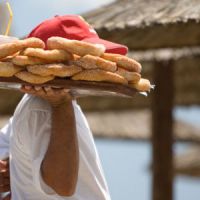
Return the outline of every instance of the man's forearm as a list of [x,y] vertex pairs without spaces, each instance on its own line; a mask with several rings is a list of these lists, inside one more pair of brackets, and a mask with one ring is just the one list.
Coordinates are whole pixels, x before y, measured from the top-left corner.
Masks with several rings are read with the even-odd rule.
[[41,169],[44,181],[60,195],[69,196],[73,194],[75,190],[78,176],[78,168],[79,156],[78,143],[76,131],[76,126],[74,113],[73,106],[71,101],[69,101],[57,106],[52,106],[52,129],[51,134],[50,141],[47,152],[44,158]]

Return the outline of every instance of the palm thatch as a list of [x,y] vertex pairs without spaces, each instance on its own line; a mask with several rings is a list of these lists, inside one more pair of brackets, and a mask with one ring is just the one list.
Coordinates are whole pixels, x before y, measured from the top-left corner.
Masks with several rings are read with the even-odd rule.
[[[92,131],[95,137],[108,138],[130,139],[138,141],[147,141],[151,139],[151,111],[146,109],[138,111],[135,110],[115,112],[117,111],[90,112],[85,112],[88,121]],[[200,139],[199,128],[191,125],[185,122],[175,120],[175,140],[183,142],[191,142],[200,143]],[[0,116],[0,129],[7,122],[10,116]]]
[[[177,61],[181,59],[195,58],[199,58],[200,56],[200,48],[198,47],[193,47],[189,48],[186,47],[182,48],[171,48],[159,49],[153,50],[155,49],[144,51],[130,51],[128,54],[128,56],[133,58],[141,62],[151,62],[155,60],[158,61],[165,61],[173,59],[173,60]],[[196,62],[195,64],[197,64]]]
[[[95,136],[101,137],[112,138],[118,138],[138,140],[145,141],[151,139],[151,111],[146,109],[145,110],[135,111],[137,110],[129,111],[122,111],[118,112],[114,111],[100,112],[92,112],[86,113],[86,116],[93,132]],[[175,120],[174,128],[175,136],[175,140],[179,141],[196,142],[200,142],[199,128],[191,125],[185,122]]]
[[199,95],[200,87],[200,70],[199,66],[200,60],[200,47],[194,47],[192,48],[170,49],[149,50],[147,51],[133,51],[129,53],[129,56],[137,60],[142,63],[143,67],[143,76],[148,78],[153,81],[153,71],[156,62],[168,62],[168,60],[173,60],[174,77],[175,93],[175,105],[187,105],[196,104],[200,105],[200,93]]
[[83,15],[86,19],[97,31],[101,37],[113,41],[122,43],[126,45],[131,49],[147,49],[152,48],[175,47],[192,46],[200,44],[199,35],[200,37],[200,5],[198,1],[194,0],[170,0],[166,1],[154,0],[118,0],[110,4],[90,12]]
[[199,157],[200,151],[200,146],[196,145],[198,146],[193,147],[185,152],[185,153],[176,156],[174,162],[175,166],[174,169],[176,174],[200,178],[200,155]]

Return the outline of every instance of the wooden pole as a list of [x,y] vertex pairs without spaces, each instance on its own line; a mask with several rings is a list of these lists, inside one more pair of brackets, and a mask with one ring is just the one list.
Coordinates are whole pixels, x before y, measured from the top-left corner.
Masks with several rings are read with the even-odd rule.
[[173,119],[172,115],[173,107],[174,93],[173,70],[173,61],[169,61],[155,61],[154,72],[154,82],[156,86],[153,92],[152,113],[152,132],[153,166],[153,187],[152,200],[173,200],[173,157],[172,153],[173,137]]

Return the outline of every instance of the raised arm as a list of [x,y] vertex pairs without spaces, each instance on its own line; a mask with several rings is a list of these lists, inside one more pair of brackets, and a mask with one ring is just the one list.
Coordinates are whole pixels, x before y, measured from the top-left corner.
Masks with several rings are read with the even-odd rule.
[[79,153],[78,148],[78,142],[77,138],[74,111],[71,98],[67,90],[61,89],[42,88],[38,87],[35,88],[28,86],[22,88],[22,91],[31,94],[38,96],[46,100],[51,104],[52,112],[52,122],[51,135],[49,145],[41,166],[41,172],[44,182],[53,189],[57,193],[62,196],[71,196],[75,191],[77,182],[78,174]]

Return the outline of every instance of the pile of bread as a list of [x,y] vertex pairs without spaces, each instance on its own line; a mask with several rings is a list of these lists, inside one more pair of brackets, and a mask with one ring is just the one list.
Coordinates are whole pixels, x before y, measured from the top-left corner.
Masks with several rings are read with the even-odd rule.
[[105,53],[105,47],[100,44],[93,44],[75,40],[70,40],[59,37],[52,37],[47,40],[47,44],[46,49],[44,42],[37,38],[29,38],[22,40],[18,40],[0,45],[0,77],[10,77],[14,76],[22,80],[32,84],[42,84],[47,82],[56,78],[61,78],[74,80],[104,82],[109,82],[119,84],[123,84],[135,88],[139,91],[149,91],[151,87],[149,80],[141,78],[141,65],[133,59],[117,54]]

